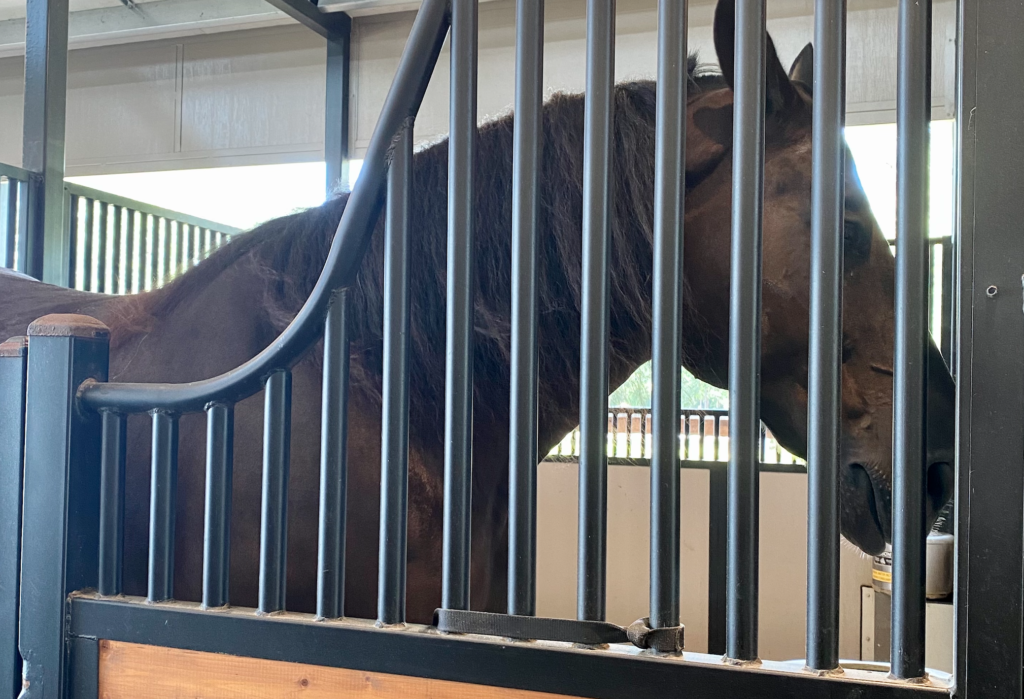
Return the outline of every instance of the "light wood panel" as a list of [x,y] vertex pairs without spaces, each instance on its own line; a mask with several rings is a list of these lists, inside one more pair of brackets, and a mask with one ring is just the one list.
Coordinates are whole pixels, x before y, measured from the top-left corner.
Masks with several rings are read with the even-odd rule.
[[558,695],[538,692],[481,686],[447,681],[359,671],[165,648],[102,640],[100,644],[99,669],[99,699],[180,699],[285,699],[291,697],[306,699],[345,699],[351,697],[364,699],[557,699]]

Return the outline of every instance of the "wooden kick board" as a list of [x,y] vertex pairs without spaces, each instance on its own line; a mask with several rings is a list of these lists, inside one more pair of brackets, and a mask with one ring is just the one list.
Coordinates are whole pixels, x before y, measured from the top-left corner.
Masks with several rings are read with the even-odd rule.
[[351,697],[366,699],[555,699],[561,695],[530,691],[482,686],[456,682],[241,657],[102,640],[99,653],[99,699],[258,699],[345,699]]

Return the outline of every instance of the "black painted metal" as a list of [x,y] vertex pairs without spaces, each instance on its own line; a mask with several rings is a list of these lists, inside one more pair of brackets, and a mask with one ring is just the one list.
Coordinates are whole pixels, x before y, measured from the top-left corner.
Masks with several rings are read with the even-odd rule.
[[651,528],[650,624],[652,628],[678,626],[680,613],[680,492],[678,410],[680,395],[682,296],[687,79],[687,3],[676,0],[660,0],[658,23],[658,73],[655,196],[652,401]]
[[108,206],[101,202],[99,208],[97,242],[98,251],[97,270],[97,291],[104,291],[108,289],[107,245],[109,224],[108,217]]
[[342,12],[329,12],[319,9],[316,4],[310,0],[266,0],[269,4],[284,12],[303,25],[329,40],[345,30],[348,25],[348,16]]
[[809,669],[832,670],[839,664],[839,491],[841,419],[843,236],[844,217],[845,145],[842,137],[845,112],[846,0],[818,0],[815,6],[815,59],[814,64],[812,217],[808,389],[808,555],[806,658]]
[[473,231],[474,227],[473,186],[476,146],[478,32],[478,0],[451,0],[451,60],[448,227],[447,274],[445,420],[442,606],[448,609],[469,609],[473,395],[473,303],[475,292],[473,265]]
[[727,591],[727,542],[728,520],[728,473],[726,468],[711,466],[709,470],[708,606],[708,621],[707,650],[709,654],[724,655],[726,651]]
[[277,368],[290,365],[319,338],[333,291],[351,282],[362,258],[362,252],[369,241],[381,205],[387,155],[394,135],[407,118],[414,116],[418,109],[448,29],[447,0],[424,0],[414,22],[405,50],[369,145],[358,185],[351,194],[332,244],[324,270],[309,298],[292,323],[273,343],[252,359],[231,371],[211,379],[183,384],[127,384],[103,383],[84,387],[82,394],[83,404],[90,408],[116,407],[126,413],[143,412],[157,407],[178,412],[199,412],[211,400],[236,402],[260,390],[266,377]]
[[347,475],[346,453],[347,447],[347,414],[349,371],[349,334],[348,330],[349,296],[346,287],[335,292],[328,311],[324,333],[324,362],[322,399],[320,503],[318,533],[318,578],[317,617],[330,619],[342,616],[344,611]]
[[0,249],[3,257],[0,261],[0,267],[15,268],[15,264],[17,248],[17,223],[19,190],[23,185],[16,179],[8,178],[5,185],[6,195],[3,200],[2,243]]
[[23,530],[32,532],[31,541],[22,551],[22,579],[32,583],[20,587],[19,648],[24,659],[24,680],[23,699],[62,697],[67,678],[66,599],[71,592],[97,586],[99,484],[100,480],[100,416],[76,410],[75,399],[80,385],[87,379],[106,381],[108,368],[108,333],[100,326],[62,325],[59,329],[36,323],[29,327],[29,356],[26,404]]
[[16,695],[21,685],[21,659],[17,648],[19,587],[20,577],[22,496],[25,423],[25,396],[27,376],[27,343],[21,337],[0,344],[0,686]]
[[331,13],[335,15],[342,15],[344,19],[338,18],[338,26],[327,36],[325,122],[325,140],[326,186],[328,196],[339,186],[347,188],[349,181],[349,110],[351,33],[351,22],[345,13]]
[[291,410],[291,373],[285,369],[271,374],[266,382],[265,406],[259,580],[259,609],[262,614],[284,610],[286,600],[287,494],[290,454]]
[[109,596],[122,594],[122,572],[124,529],[126,440],[127,433],[125,416],[110,410],[106,410],[101,413],[102,430],[101,443],[99,532],[99,559],[98,588],[99,594]]
[[157,602],[173,599],[174,559],[178,441],[178,416],[162,411],[153,411],[152,416],[152,447],[148,587],[148,601]]
[[204,521],[203,590],[203,607],[208,608],[220,607],[229,604],[230,522],[233,470],[233,445],[234,433],[233,406],[221,403],[212,403],[207,409],[206,479]]
[[408,501],[409,414],[409,247],[413,165],[413,125],[410,119],[397,137],[388,178],[384,262],[384,311],[381,464],[381,494],[378,577],[378,623],[382,625],[401,624],[405,620]]
[[138,268],[135,243],[136,233],[136,212],[131,208],[124,209],[125,219],[125,251],[124,286],[126,295],[132,293],[136,290],[136,283]]
[[67,79],[68,0],[26,0],[25,93],[23,127],[24,133],[22,166],[35,174],[30,181],[31,194],[28,199],[24,270],[29,275],[53,284],[69,286],[69,274],[73,260],[68,229],[64,224],[64,156]]
[[86,197],[79,200],[84,203],[84,229],[81,236],[84,261],[84,267],[82,283],[82,289],[93,291],[93,273],[94,259],[96,255],[105,252],[96,248],[94,240],[95,219],[94,221],[95,201]]
[[893,548],[892,641],[891,654],[893,675],[904,680],[924,675],[925,601],[925,549],[926,403],[928,328],[927,270],[928,184],[928,132],[931,109],[931,0],[902,0],[899,4],[898,81],[897,119],[899,129],[897,167],[898,209],[897,213],[896,300],[893,411]]
[[108,292],[113,293],[122,293],[123,288],[123,270],[121,262],[122,252],[122,240],[123,226],[122,207],[116,205],[110,208],[111,242],[111,280]]
[[316,622],[312,615],[287,614],[261,618],[244,609],[214,613],[202,612],[194,605],[176,602],[171,613],[168,606],[139,604],[129,600],[100,600],[81,595],[72,600],[71,632],[74,637],[90,637],[137,643],[157,643],[167,647],[344,668],[601,699],[626,699],[661,695],[683,686],[687,699],[720,699],[724,697],[770,697],[774,699],[897,699],[949,697],[947,690],[904,683],[884,683],[877,674],[872,681],[820,677],[796,669],[754,673],[722,663],[689,663],[620,651],[596,652],[546,644],[498,642],[480,637],[425,633],[426,627],[381,630],[361,621]]
[[99,699],[99,688],[100,640],[95,638],[72,637],[70,641],[70,695],[76,699]]
[[613,132],[613,105],[615,0],[589,0],[587,6],[587,52],[583,192],[583,248],[580,383],[580,433],[577,592],[577,615],[580,619],[605,620],[607,508],[607,462],[606,449],[608,378],[608,358],[610,217],[612,208],[611,171],[611,152]]
[[765,0],[737,0],[736,7],[732,228],[730,284],[729,411],[730,442],[728,556],[727,655],[734,660],[752,660],[757,658],[759,530],[758,469],[761,311],[761,233],[763,206],[765,83]]
[[65,229],[64,233],[67,240],[67,258],[68,269],[66,273],[67,285],[71,287],[75,286],[77,280],[76,275],[76,267],[78,247],[74,222],[77,221],[78,207],[78,198],[72,195],[66,195],[64,211],[62,217],[63,225]]
[[[1024,654],[1024,579],[1020,552],[1024,546],[1024,430],[1024,366],[1019,357],[1024,343],[1021,288],[1024,259],[1024,238],[1020,234],[1020,221],[1024,219],[1024,200],[1012,183],[1024,181],[1024,136],[1019,127],[1024,101],[1024,84],[1018,78],[1024,62],[1024,43],[1018,39],[1024,22],[1024,5],[965,2],[959,4],[960,82],[958,93],[959,196],[957,254],[958,344],[958,411],[957,554],[955,696],[959,699],[1005,699],[1021,697],[1024,685],[1021,668]],[[994,285],[999,293],[990,298],[985,291]],[[976,114],[988,114],[987,120],[977,120]]]
[[516,88],[513,176],[512,297],[509,460],[509,541],[507,610],[509,614],[532,615],[536,613],[536,519],[538,446],[537,361],[537,234],[542,143],[544,0],[521,0],[517,3]]

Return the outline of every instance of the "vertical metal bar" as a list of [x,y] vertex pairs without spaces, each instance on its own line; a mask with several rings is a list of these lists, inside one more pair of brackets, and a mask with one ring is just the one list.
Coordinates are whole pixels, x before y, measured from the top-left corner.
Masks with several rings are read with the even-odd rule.
[[157,220],[163,224],[160,228],[162,228],[162,251],[160,281],[161,285],[166,284],[171,278],[174,271],[174,267],[172,257],[172,241],[173,237],[172,228],[172,220],[161,218]]
[[397,135],[393,158],[388,173],[384,266],[384,311],[381,464],[381,492],[378,591],[378,623],[382,625],[402,624],[405,620],[408,501],[409,368],[407,359],[409,344],[409,234],[412,179],[412,124],[410,119]]
[[82,239],[83,254],[84,260],[82,286],[84,290],[90,291],[94,290],[94,281],[93,273],[94,259],[97,253],[95,244],[94,217],[95,200],[83,197],[84,207],[84,229]]
[[690,416],[683,412],[682,421],[682,460],[689,460],[690,456],[689,438],[690,436]]
[[32,191],[26,212],[28,220],[24,268],[29,275],[53,284],[69,286],[68,274],[74,263],[64,217],[65,191],[64,186],[65,136],[69,0],[27,0],[26,7],[25,93],[23,126],[24,134],[22,166],[36,174],[29,183]]
[[708,595],[708,630],[707,653],[715,655],[723,655],[726,651],[727,587],[727,540],[728,518],[728,473],[724,465],[710,467],[709,472]]
[[[0,463],[3,467],[0,471],[0,686],[11,696],[16,696],[21,686],[21,659],[17,651],[19,587],[20,581],[22,506],[25,424],[25,396],[27,377],[27,341],[22,336],[0,343]],[[10,232],[13,238],[13,227]]]
[[149,544],[148,601],[157,602],[173,598],[175,519],[178,443],[178,417],[167,412],[158,410],[152,412],[152,465]]
[[898,81],[897,120],[898,124],[897,185],[898,192],[896,278],[896,320],[894,372],[893,518],[892,673],[903,680],[924,675],[925,605],[925,480],[927,471],[925,438],[928,329],[927,320],[927,287],[928,163],[931,84],[931,0],[899,0]]
[[843,247],[845,162],[843,135],[845,103],[846,0],[817,0],[815,7],[815,44],[812,149],[813,166],[808,397],[808,565],[806,653],[808,667],[815,670],[833,670],[839,664],[839,496],[838,475],[840,471]]
[[18,189],[23,186],[16,180],[8,178],[6,186],[6,195],[4,203],[3,240],[3,261],[2,266],[14,269],[16,266],[17,234],[18,200]]
[[650,624],[652,628],[678,626],[680,611],[680,468],[678,448],[678,418],[680,409],[682,293],[687,81],[687,1],[660,0],[658,19],[658,58],[655,173],[653,282],[652,384],[653,450],[651,462],[650,567]]
[[698,458],[701,462],[705,461],[706,423],[706,415],[702,413],[698,418]]
[[477,128],[478,0],[451,0],[451,60],[447,277],[445,429],[445,484],[443,542],[442,607],[449,609],[469,609],[473,398],[473,303],[475,288],[473,268],[474,189],[473,185]]
[[605,424],[607,419],[610,221],[612,207],[611,162],[613,123],[615,0],[587,0],[587,52],[584,150],[581,350],[579,494],[577,610],[579,619],[605,620],[607,507],[607,466]]
[[327,315],[324,336],[324,359],[322,401],[320,500],[318,550],[317,617],[329,619],[344,616],[344,606],[347,470],[346,461],[347,439],[347,411],[349,374],[348,289],[342,288],[334,293]]
[[761,322],[761,236],[763,205],[764,122],[766,104],[765,81],[765,0],[737,0],[736,9],[732,216],[729,373],[731,447],[729,469],[728,548],[728,631],[727,656],[736,660],[753,660],[757,658],[758,582],[758,494],[759,378]]
[[259,583],[258,609],[262,614],[284,610],[286,600],[287,504],[287,488],[289,468],[291,415],[291,373],[286,370],[279,370],[270,375],[265,386],[265,409]]
[[[968,699],[1017,699],[1024,693],[1024,674],[1021,670],[1024,648],[1024,584],[1021,553],[1024,546],[1024,429],[1024,367],[1018,348],[1024,345],[1021,300],[1021,262],[1024,258],[1024,237],[1020,233],[1024,202],[1015,184],[1024,180],[1024,132],[1019,128],[1024,106],[1024,87],[1018,67],[1024,64],[1024,46],[1019,32],[1024,23],[1024,5],[1016,3],[959,2],[957,122],[958,171],[957,214],[957,366],[957,545],[955,673],[956,697]],[[985,290],[993,284],[1000,292],[990,299]]]
[[206,480],[204,522],[203,589],[203,608],[223,607],[229,603],[230,525],[233,469],[233,406],[222,403],[212,403],[206,408],[207,420]]
[[940,313],[940,349],[947,366],[952,371],[955,364],[954,355],[955,342],[953,338],[954,330],[953,287],[955,281],[953,272],[954,268],[954,248],[952,235],[943,238],[940,246],[942,258],[939,307]]
[[347,15],[334,13],[332,17],[343,20],[327,40],[325,120],[326,195],[330,196],[339,186],[347,190],[349,181],[349,114],[351,22]]
[[74,195],[65,195],[65,208],[62,219],[66,228],[65,235],[67,248],[66,261],[68,266],[65,272],[66,284],[69,288],[76,288],[77,276],[77,267],[79,247],[78,234],[78,209],[79,197]]
[[4,256],[0,262],[0,267],[8,267],[14,270],[14,256],[17,250],[17,192],[18,184],[16,179],[6,179],[3,189],[4,193],[3,204],[3,220],[0,224],[3,228],[2,243],[0,247],[0,253]]
[[181,256],[179,273],[184,273],[192,266],[192,250],[192,226],[185,224],[179,224],[179,255]]
[[537,234],[543,122],[543,80],[544,0],[518,0],[516,19],[516,71],[513,175],[512,298],[509,469],[509,524],[507,609],[509,614],[532,615],[536,614],[536,518],[538,447],[537,360]]
[[107,293],[109,286],[107,275],[108,237],[108,212],[109,206],[103,202],[98,202],[99,208],[97,243],[97,272],[96,274],[97,282],[95,290],[100,293]]
[[99,575],[98,590],[100,595],[113,596],[122,594],[122,570],[124,531],[124,513],[126,442],[126,416],[112,411],[102,411],[102,419],[100,482],[99,554]]
[[78,409],[77,392],[85,379],[108,380],[109,331],[100,321],[84,316],[48,315],[29,325],[29,357],[26,405],[23,514],[24,530],[31,532],[31,545],[22,548],[22,580],[32,582],[20,587],[20,622],[18,644],[24,661],[24,696],[67,697],[70,683],[68,661],[70,636],[67,632],[67,602],[69,593],[97,586],[100,465],[100,422],[98,414]]
[[111,276],[112,280],[108,292],[113,294],[122,293],[122,287],[123,279],[121,262],[122,246],[122,207],[115,205],[112,210],[112,229],[111,246],[112,250],[111,271]]
[[126,220],[125,229],[125,270],[124,274],[125,282],[125,293],[128,294],[134,293],[137,289],[137,283],[141,269],[137,261],[135,241],[136,228],[135,224],[136,213],[134,210],[125,208],[124,211]]
[[29,250],[31,237],[29,229],[31,194],[34,188],[32,182],[21,182],[18,188],[18,212],[17,235],[17,270],[26,274],[30,256]]

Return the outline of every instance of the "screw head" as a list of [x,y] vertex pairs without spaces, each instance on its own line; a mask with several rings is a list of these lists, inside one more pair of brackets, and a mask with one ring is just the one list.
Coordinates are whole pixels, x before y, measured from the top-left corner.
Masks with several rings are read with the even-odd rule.
[[994,285],[990,285],[986,290],[986,294],[990,299],[996,296],[998,292],[998,288]]

